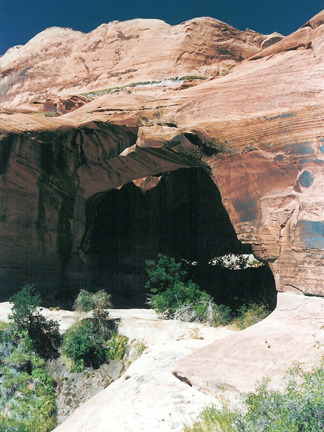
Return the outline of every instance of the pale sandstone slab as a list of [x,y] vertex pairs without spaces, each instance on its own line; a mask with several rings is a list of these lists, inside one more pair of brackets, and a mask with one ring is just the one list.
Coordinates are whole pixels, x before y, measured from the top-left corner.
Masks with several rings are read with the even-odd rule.
[[[172,371],[180,378],[197,388],[214,396],[218,396],[224,393],[230,396],[234,394],[251,392],[255,389],[256,383],[264,377],[271,378],[270,387],[274,389],[282,389],[284,385],[282,379],[285,372],[295,362],[300,362],[308,369],[314,365],[323,354],[324,332],[324,298],[298,296],[286,293],[278,293],[278,305],[274,312],[264,320],[240,332],[232,334],[222,341],[218,341],[176,362]],[[317,342],[323,345],[320,349]]]

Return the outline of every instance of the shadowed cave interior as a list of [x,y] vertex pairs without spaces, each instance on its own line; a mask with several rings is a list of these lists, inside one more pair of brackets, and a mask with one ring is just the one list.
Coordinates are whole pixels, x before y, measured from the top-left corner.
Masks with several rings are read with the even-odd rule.
[[82,246],[86,264],[84,271],[84,287],[88,289],[104,289],[111,293],[113,303],[116,308],[145,307],[146,293],[144,287],[146,278],[145,259],[155,259],[159,253],[199,264],[186,267],[191,277],[203,289],[212,295],[216,303],[221,303],[236,309],[244,303],[255,301],[265,301],[273,310],[276,305],[276,293],[273,275],[267,266],[242,270],[230,270],[208,264],[211,259],[231,252],[237,254],[252,253],[250,245],[244,245],[237,239],[234,229],[222,204],[221,197],[217,187],[205,170],[198,168],[182,169],[128,183],[120,188],[97,194],[87,201],[86,228]]

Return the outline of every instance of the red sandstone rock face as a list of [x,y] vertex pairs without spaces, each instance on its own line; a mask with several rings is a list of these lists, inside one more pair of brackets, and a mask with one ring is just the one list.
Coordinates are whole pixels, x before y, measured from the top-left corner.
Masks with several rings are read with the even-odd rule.
[[50,28],[40,33],[25,45],[8,51],[0,60],[0,101],[4,107],[17,107],[35,100],[42,102],[49,96],[63,96],[112,87],[134,82],[176,77],[188,75],[213,76],[258,52],[265,37],[258,33],[249,30],[242,32],[220,21],[210,18],[196,18],[173,27],[162,21],[137,19],[124,22],[115,21],[101,26],[87,34],[63,28]]
[[90,102],[90,100],[83,96],[79,95],[73,95],[64,98],[62,97],[54,97],[48,98],[43,102],[39,102],[36,97],[36,100],[30,102],[30,107],[31,105],[33,111],[39,113],[44,113],[44,115],[49,117],[54,116],[65,114],[73,111]]
[[[27,256],[32,270],[43,259],[44,279],[49,269],[60,268],[63,280],[72,265],[80,266],[85,219],[85,200],[94,195],[149,175],[155,175],[182,167],[203,167],[207,169],[220,190],[225,208],[240,239],[251,244],[259,257],[268,262],[274,274],[278,291],[323,295],[323,258],[324,242],[323,187],[322,183],[324,158],[323,101],[324,28],[322,11],[301,29],[255,55],[255,34],[237,32],[237,38],[226,50],[226,59],[231,67],[238,58],[238,46],[242,47],[242,37],[248,41],[239,55],[252,57],[236,65],[229,74],[189,87],[140,87],[105,95],[58,119],[21,115],[0,115],[2,213],[0,230],[1,260],[8,265],[8,272],[15,265],[21,266]],[[66,52],[74,74],[78,56],[73,53],[83,51],[82,57],[93,60],[100,45],[105,59],[111,63],[108,82],[101,67],[90,69],[88,60],[84,63],[89,69],[89,82],[80,76],[73,78],[65,68],[71,87],[63,87],[63,74],[55,78],[50,91],[67,94],[75,84],[75,92],[103,87],[103,83],[117,84],[143,79],[147,80],[185,73],[214,74],[218,67],[221,45],[230,43],[222,35],[235,31],[222,23],[209,19],[196,19],[173,28],[161,22],[137,20],[130,23],[113,23],[100,27],[89,35],[63,30],[51,29],[40,34],[24,47],[2,58],[2,94],[8,106],[24,105],[39,67],[44,69],[45,61],[54,64],[46,55],[45,46],[52,56],[57,46],[48,45],[47,35],[65,34],[68,40]],[[184,52],[193,52],[183,48],[187,42],[186,31],[192,35],[202,26],[209,35],[214,34],[216,50],[210,46],[199,48],[192,55],[179,57],[178,46]],[[127,62],[135,49],[134,72],[111,76],[112,70],[125,71],[127,57],[109,50],[103,41],[118,41],[119,46],[129,46]],[[27,67],[24,79],[18,77],[23,65],[28,66],[33,46],[41,47],[38,61]],[[149,38],[150,25],[164,35],[163,56],[157,49],[156,31]],[[134,36],[134,28],[146,43],[155,48],[141,57],[138,38]],[[41,98],[48,95],[42,91],[51,77],[45,78],[36,89]],[[256,45],[264,40],[258,36]],[[63,58],[57,62],[62,67]]]

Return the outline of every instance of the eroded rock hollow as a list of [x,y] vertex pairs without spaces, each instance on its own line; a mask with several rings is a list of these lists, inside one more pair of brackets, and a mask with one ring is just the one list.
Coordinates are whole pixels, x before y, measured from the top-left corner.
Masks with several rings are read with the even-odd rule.
[[[155,250],[191,254],[193,250],[202,261],[219,247],[216,224],[210,213],[190,230],[198,231],[194,242],[183,227],[192,224],[197,207],[210,205],[209,187],[204,180],[196,202],[187,194],[190,217],[180,198],[176,205],[166,198],[165,205],[170,211],[167,216],[162,211],[153,223],[150,206],[160,205],[158,198],[161,185],[184,169],[201,169],[218,188],[222,202],[238,238],[243,244],[250,245],[256,256],[266,262],[273,273],[277,291],[323,296],[324,255],[323,187],[322,183],[324,158],[323,101],[324,26],[321,12],[293,34],[286,37],[260,35],[254,32],[240,32],[217,20],[196,19],[172,28],[157,21],[136,20],[126,23],[112,23],[86,35],[58,29],[43,32],[23,47],[8,51],[1,59],[0,95],[3,109],[0,115],[0,226],[1,286],[3,298],[26,283],[37,283],[46,294],[67,292],[93,282],[96,269],[131,265],[135,267],[144,260],[143,245],[148,244],[148,256]],[[111,209],[122,197],[134,204],[139,224],[147,226],[146,239],[134,240],[138,227],[120,206],[114,213],[106,213],[110,225],[100,213],[106,204]],[[58,73],[54,66],[58,64],[55,39],[70,48],[60,51],[65,60],[70,57],[73,71],[79,74]],[[159,37],[159,49],[146,49],[155,39],[147,38],[147,31],[163,34],[164,44]],[[53,72],[54,79],[45,79],[36,87],[32,85],[45,69]],[[99,54],[112,59],[105,75]],[[146,87],[133,82],[144,79],[155,83]],[[178,180],[182,194],[186,194],[186,180]],[[112,237],[121,247],[115,255]],[[118,237],[116,232],[128,224],[129,228]],[[92,269],[87,281],[84,277],[84,268]],[[104,224],[102,234],[94,232],[99,224]],[[204,231],[200,227],[207,223],[214,228]],[[107,233],[108,227],[115,227],[113,237]],[[167,81],[175,75],[183,80]],[[108,48],[112,42],[116,46],[113,52]],[[154,224],[163,225],[158,233]],[[100,254],[104,243],[110,245]],[[133,250],[134,262],[129,263]]]
[[146,294],[144,287],[146,278],[145,263],[146,259],[155,259],[159,252],[196,265],[189,265],[188,270],[192,277],[219,302],[235,307],[245,302],[261,300],[266,301],[271,307],[275,307],[275,288],[272,273],[267,267],[253,268],[240,271],[233,271],[212,266],[210,261],[215,257],[231,253],[241,254],[251,252],[251,246],[242,244],[237,238],[234,229],[222,204],[218,189],[205,170],[201,168],[181,169],[137,180],[103,194],[98,194],[88,198],[86,228],[81,247],[85,257],[86,273],[90,275],[91,285],[106,289],[114,294],[115,305],[124,307],[145,306]]

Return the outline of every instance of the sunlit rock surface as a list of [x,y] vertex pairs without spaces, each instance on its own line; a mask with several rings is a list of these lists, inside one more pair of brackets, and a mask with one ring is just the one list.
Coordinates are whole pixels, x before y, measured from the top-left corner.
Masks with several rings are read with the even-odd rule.
[[240,332],[232,334],[225,339],[217,341],[198,351],[177,361],[173,366],[173,373],[181,380],[215,397],[226,395],[231,398],[235,394],[247,394],[255,390],[256,384],[264,378],[270,378],[270,388],[277,390],[284,390],[283,376],[287,370],[295,362],[301,363],[306,369],[310,369],[321,358],[324,339],[324,298],[298,296],[287,293],[279,293],[277,307],[274,312],[264,320]]
[[[86,199],[138,179],[181,168],[200,167],[207,171],[219,189],[223,203],[239,239],[251,245],[256,256],[268,263],[274,275],[277,290],[302,294],[323,295],[323,261],[324,237],[322,168],[324,161],[324,134],[322,126],[323,98],[323,12],[311,20],[300,30],[257,53],[245,53],[253,57],[235,64],[228,75],[213,78],[193,86],[139,87],[104,95],[76,110],[59,118],[7,113],[0,114],[1,194],[0,243],[1,247],[2,279],[18,286],[26,280],[51,281],[44,290],[52,291],[52,286],[68,291],[71,276],[82,286],[80,272],[84,262],[83,244],[86,227]],[[58,32],[67,45],[79,38],[89,38],[71,30],[51,29],[37,36],[29,44],[2,57],[2,73],[10,71],[5,64],[14,63],[19,71],[19,64],[32,56],[34,44],[42,41],[48,32],[54,35]],[[223,40],[219,35],[221,24],[213,20],[198,19],[173,28],[155,20],[152,25],[167,29],[168,34],[207,23],[206,33],[210,34],[209,42]],[[12,83],[6,90],[2,83],[3,103],[18,107],[20,102],[14,94],[16,84]],[[108,28],[142,28],[150,28],[151,22],[137,20],[128,23],[108,24]],[[230,48],[241,44],[242,33],[232,30]],[[186,61],[186,73],[195,72],[199,57],[194,66]],[[145,68],[146,80],[155,79],[157,75]],[[164,60],[170,69],[174,67],[173,57],[169,56]],[[89,79],[86,90],[100,87]],[[124,30],[123,43],[134,41]],[[153,67],[163,66],[161,59],[156,63],[152,58]],[[73,61],[72,51],[67,49],[66,56]],[[49,45],[46,60],[53,57]],[[136,43],[140,48],[143,38],[139,36]],[[105,25],[94,32],[104,32]],[[146,63],[152,53],[147,52]]]
[[[171,369],[183,381],[214,395],[224,383],[235,392],[251,390],[252,384],[267,372],[279,383],[284,369],[294,359],[313,365],[320,354],[315,341],[323,342],[323,299],[315,297],[324,295],[324,235],[323,196],[324,132],[323,128],[324,12],[321,12],[293,34],[283,38],[273,34],[270,38],[249,32],[242,33],[212,19],[196,19],[173,28],[159,21],[136,20],[132,22],[107,24],[87,35],[64,29],[48,29],[23,47],[11,51],[1,58],[0,173],[0,256],[1,295],[5,298],[24,284],[35,282],[47,296],[69,294],[89,282],[83,271],[95,256],[88,243],[93,225],[89,227],[89,208],[111,190],[123,187],[148,193],[159,186],[163,174],[180,169],[201,169],[207,173],[219,190],[222,202],[239,240],[251,246],[255,255],[269,266],[274,276],[279,298],[277,310],[265,321],[239,334],[234,334],[172,365],[172,361],[189,354],[188,350],[167,355],[162,343],[151,359],[160,361],[164,371],[157,380],[167,377],[169,389],[148,385],[138,398],[138,381],[145,382],[149,356],[143,358],[144,376],[133,370],[122,391],[116,383],[103,395],[88,403],[80,416],[72,417],[64,430],[79,430],[84,426],[93,428],[96,414],[106,426],[107,422],[97,409],[100,400],[104,409],[117,396],[131,396],[126,404],[137,403],[127,427],[123,413],[115,417],[117,427],[134,431],[134,421],[138,413],[150,412],[151,429],[158,430],[171,410],[162,414],[150,400],[160,389],[168,408],[173,385],[186,394],[182,401],[193,402],[191,388],[170,376]],[[55,108],[56,117],[16,113],[20,110],[46,111],[46,100],[61,107],[70,95],[142,81],[158,80],[181,75],[205,75],[209,80],[188,80],[179,84],[126,88],[98,97],[65,114]],[[200,47],[185,36],[187,29],[191,37],[199,34]],[[61,46],[48,44],[48,37],[55,39],[59,34]],[[105,48],[111,30],[113,50]],[[133,280],[125,278],[124,283],[131,293]],[[107,66],[101,64],[96,50],[102,46],[101,57]],[[65,56],[54,61],[57,50]],[[55,75],[55,62],[63,74]],[[199,408],[205,400],[199,396]],[[176,427],[180,428],[179,410]],[[44,76],[45,64],[49,73]]]
[[136,19],[124,22],[114,21],[100,26],[91,32],[86,34],[71,29],[54,27],[45,30],[36,36],[25,45],[9,50],[0,60],[0,102],[7,108],[21,106],[32,108],[34,104],[42,103],[50,96],[63,96],[113,87],[140,81],[146,81],[194,75],[209,77],[219,74],[246,58],[257,53],[266,37],[256,32],[249,30],[242,32],[221,21],[210,18],[196,18],[172,27],[161,20],[147,19]]

